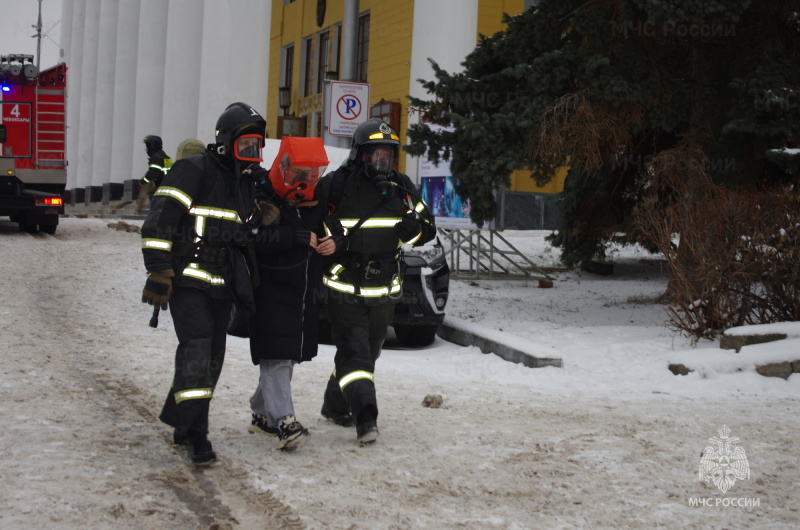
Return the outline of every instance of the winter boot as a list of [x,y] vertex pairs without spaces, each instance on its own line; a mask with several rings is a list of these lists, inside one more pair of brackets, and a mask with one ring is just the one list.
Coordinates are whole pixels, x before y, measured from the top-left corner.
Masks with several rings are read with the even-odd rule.
[[192,463],[199,466],[209,465],[216,461],[216,455],[212,448],[212,444],[205,438],[197,438],[199,439],[188,440],[186,443],[189,457]]
[[267,418],[265,416],[256,414],[253,413],[251,423],[248,427],[248,431],[252,433],[262,433],[271,436],[277,436],[279,433],[279,429],[275,427],[269,427]]
[[379,432],[375,419],[364,419],[358,422],[356,429],[357,429],[357,440],[360,446],[363,446],[374,443],[378,438]]
[[294,416],[288,415],[279,421],[278,444],[278,448],[284,451],[293,451],[306,442],[309,436],[309,432]]
[[321,415],[327,419],[334,422],[337,425],[344,427],[352,427],[355,423],[355,422],[352,416],[349,412],[342,414],[336,414],[330,411],[326,404],[323,404],[321,411]]

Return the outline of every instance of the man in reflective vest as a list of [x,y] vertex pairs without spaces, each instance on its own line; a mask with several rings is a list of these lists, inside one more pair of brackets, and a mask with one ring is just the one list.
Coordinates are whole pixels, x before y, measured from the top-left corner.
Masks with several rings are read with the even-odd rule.
[[354,133],[348,163],[321,179],[318,187],[320,199],[329,205],[329,216],[340,222],[346,232],[347,242],[346,252],[336,254],[324,269],[323,282],[326,289],[325,297],[333,341],[336,347],[335,370],[327,385],[321,414],[342,426],[356,425],[357,440],[362,446],[376,441],[379,433],[377,425],[378,407],[375,392],[375,363],[378,358],[394,313],[395,304],[402,294],[402,275],[400,253],[402,244],[420,245],[434,238],[436,233],[434,221],[409,178],[393,169],[399,153],[400,142],[396,131],[379,119],[375,118],[362,123]]
[[144,137],[145,150],[148,156],[148,167],[147,171],[139,184],[140,188],[137,200],[137,213],[143,212],[146,198],[152,198],[153,194],[162,181],[164,177],[169,170],[173,162],[169,156],[163,150],[163,143],[161,137],[154,135],[148,135]]
[[155,192],[150,211],[142,227],[142,249],[148,276],[141,300],[164,310],[169,307],[178,341],[173,382],[160,416],[161,420],[174,428],[174,443],[186,445],[191,462],[200,465],[212,463],[217,457],[207,437],[209,405],[223,365],[228,324],[233,302],[244,313],[253,311],[252,284],[248,271],[255,270],[254,261],[248,262],[253,228],[274,221],[274,216],[266,216],[255,199],[255,175],[266,171],[259,164],[264,143],[266,123],[259,113],[245,103],[235,103],[228,106],[218,120],[216,128],[216,141],[203,152],[177,161]]

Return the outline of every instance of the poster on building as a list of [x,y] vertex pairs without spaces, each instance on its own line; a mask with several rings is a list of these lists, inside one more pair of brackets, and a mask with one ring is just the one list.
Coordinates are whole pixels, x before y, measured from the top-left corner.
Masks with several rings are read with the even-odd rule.
[[[470,220],[470,201],[461,199],[455,190],[457,179],[451,175],[450,162],[440,159],[437,165],[425,156],[420,161],[420,194],[435,217],[437,227],[445,228],[474,229],[479,228]],[[433,130],[441,130],[441,126],[427,124]],[[493,221],[488,225],[484,224],[483,229],[492,229]]]
[[368,111],[370,92],[370,85],[366,83],[360,83],[331,81],[330,86],[330,103],[328,111],[329,124],[328,133],[335,136],[352,136],[356,128],[362,123],[368,119]]

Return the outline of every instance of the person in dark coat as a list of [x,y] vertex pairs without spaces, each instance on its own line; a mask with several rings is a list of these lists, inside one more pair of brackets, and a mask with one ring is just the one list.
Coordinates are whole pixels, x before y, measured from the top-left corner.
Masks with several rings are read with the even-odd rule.
[[169,170],[173,162],[169,156],[164,152],[162,139],[158,136],[154,135],[146,135],[143,140],[148,158],[148,170],[139,183],[140,187],[139,194],[137,200],[137,213],[143,212],[145,202],[148,198],[152,199],[156,189],[158,188]]
[[282,141],[280,151],[268,175],[260,183],[262,197],[277,207],[280,213],[278,223],[258,230],[255,246],[260,282],[254,293],[256,310],[250,321],[250,346],[252,362],[260,367],[259,384],[250,401],[252,418],[248,431],[277,436],[279,450],[292,451],[308,440],[309,433],[296,418],[291,395],[291,381],[294,364],[311,360],[317,353],[318,342],[319,308],[323,256],[333,255],[344,242],[343,228],[326,226],[324,219],[327,213],[325,205],[314,200],[314,186],[329,162],[320,138],[286,137]]

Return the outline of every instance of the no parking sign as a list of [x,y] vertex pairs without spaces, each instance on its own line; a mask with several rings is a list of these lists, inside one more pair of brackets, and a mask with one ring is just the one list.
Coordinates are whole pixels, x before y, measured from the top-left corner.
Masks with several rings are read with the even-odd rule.
[[369,93],[370,87],[369,83],[358,83],[331,81],[330,86],[331,93],[329,111],[329,122],[328,133],[335,136],[352,136],[356,128],[362,123],[368,119]]

